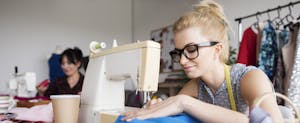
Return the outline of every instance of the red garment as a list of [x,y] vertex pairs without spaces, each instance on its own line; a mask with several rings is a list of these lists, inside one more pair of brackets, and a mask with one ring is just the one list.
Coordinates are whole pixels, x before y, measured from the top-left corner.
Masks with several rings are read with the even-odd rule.
[[247,66],[251,65],[256,66],[257,62],[256,51],[256,45],[257,35],[253,30],[251,27],[248,27],[244,32],[241,43],[240,44],[238,56],[237,61],[239,63],[245,64]]

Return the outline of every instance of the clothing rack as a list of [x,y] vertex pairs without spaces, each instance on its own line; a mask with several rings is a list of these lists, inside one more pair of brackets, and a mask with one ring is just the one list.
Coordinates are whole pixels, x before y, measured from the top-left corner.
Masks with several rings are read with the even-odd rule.
[[[242,20],[245,19],[256,16],[258,19],[258,15],[259,15],[271,12],[272,11],[278,10],[278,11],[283,8],[292,6],[300,3],[300,0],[299,0],[295,2],[291,2],[287,4],[280,6],[270,9],[268,9],[264,11],[259,11],[253,14],[252,14],[242,17],[237,18],[234,20],[238,22],[238,41],[241,41],[242,35]],[[299,20],[300,19],[300,15],[297,19]]]
[[279,10],[283,8],[295,5],[300,3],[300,0],[299,1],[293,2],[291,2],[285,5],[280,6],[270,9],[264,10],[266,11],[260,11],[262,12],[259,11],[253,14],[248,15],[243,17],[236,18],[235,21],[239,21],[237,22],[241,23],[243,19],[249,18],[255,16],[257,16],[263,14],[268,13],[272,11]]

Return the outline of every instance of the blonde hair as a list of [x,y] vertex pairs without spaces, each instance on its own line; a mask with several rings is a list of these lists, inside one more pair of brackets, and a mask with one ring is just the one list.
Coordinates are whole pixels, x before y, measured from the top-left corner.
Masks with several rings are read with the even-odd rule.
[[223,9],[219,4],[212,0],[204,0],[199,3],[199,4],[195,5],[193,10],[185,14],[178,19],[175,23],[173,27],[173,30],[174,34],[175,34],[185,29],[193,26],[197,26],[201,27],[203,35],[207,35],[210,40],[220,42],[223,46],[220,57],[221,60],[225,63],[227,62],[229,55],[229,30],[231,29],[225,16]]

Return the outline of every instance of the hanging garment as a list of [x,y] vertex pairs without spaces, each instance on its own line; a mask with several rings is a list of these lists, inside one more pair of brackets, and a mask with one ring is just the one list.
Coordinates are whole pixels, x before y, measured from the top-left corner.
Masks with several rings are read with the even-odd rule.
[[285,76],[285,72],[283,63],[282,52],[281,48],[282,49],[284,45],[288,43],[290,37],[290,33],[288,29],[285,29],[281,30],[276,30],[277,36],[278,50],[278,55],[276,71],[275,75],[272,82],[273,82],[274,87],[275,91],[283,94],[284,92],[283,83],[283,79]]
[[277,60],[277,56],[278,50],[276,40],[276,34],[275,30],[269,21],[265,26],[262,32],[262,36],[261,45],[259,53],[258,62],[258,68],[259,68],[266,73],[270,80],[273,80],[274,75],[276,70]]
[[298,109],[300,109],[300,80],[299,82],[300,78],[300,33],[298,29],[299,29],[299,23],[295,25],[295,28],[297,28],[297,32],[298,34],[296,36],[297,41],[296,42],[296,51],[294,59],[294,63],[293,66],[291,79],[288,88],[288,94],[287,94],[289,99],[293,102]]
[[256,46],[257,34],[255,32],[254,26],[250,26],[252,27],[247,28],[244,32],[241,43],[240,44],[239,51],[238,55],[237,62],[240,63],[244,64],[248,66],[251,65],[256,66],[257,61],[256,50]]
[[257,26],[257,36],[256,43],[257,41],[256,46],[256,67],[258,64],[258,59],[261,46],[262,35],[265,23],[261,22],[259,22]]
[[288,84],[289,86],[291,76],[292,74],[292,69],[294,62],[295,53],[296,49],[297,36],[299,28],[298,26],[292,26],[290,30],[290,39],[286,45],[282,48],[282,55],[284,66],[285,72],[285,76],[283,80],[284,80],[283,82],[284,94],[287,94]]
[[59,61],[60,57],[60,55],[58,54],[53,53],[48,61],[49,71],[50,82],[54,82],[55,79],[59,77],[63,77],[65,76],[64,72],[63,72]]

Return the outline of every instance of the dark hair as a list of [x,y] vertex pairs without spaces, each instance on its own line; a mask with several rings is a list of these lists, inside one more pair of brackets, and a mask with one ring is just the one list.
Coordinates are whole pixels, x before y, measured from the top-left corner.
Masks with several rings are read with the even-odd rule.
[[82,62],[83,56],[82,51],[77,47],[72,48],[74,49],[70,48],[69,48],[63,51],[62,55],[61,53],[60,62],[61,65],[62,61],[62,57],[65,56],[67,57],[68,61],[72,63],[72,64],[76,64],[78,62]]

